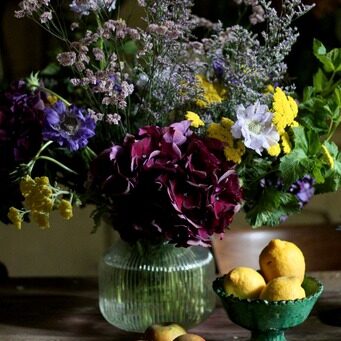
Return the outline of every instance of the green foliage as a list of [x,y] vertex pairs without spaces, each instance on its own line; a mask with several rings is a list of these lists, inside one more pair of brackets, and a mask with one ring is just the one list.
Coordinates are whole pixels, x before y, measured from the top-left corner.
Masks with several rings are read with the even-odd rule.
[[335,72],[340,72],[341,70],[341,49],[337,48],[334,49],[328,52],[327,51],[325,47],[321,42],[316,39],[315,38],[313,45],[313,51],[315,56],[322,64],[324,69],[326,73]]
[[309,174],[314,175],[317,182],[324,182],[320,172],[321,164],[319,157],[321,146],[319,135],[312,131],[307,131],[302,127],[297,127],[293,128],[294,140],[294,147],[292,151],[281,159],[279,168],[285,187],[288,187],[298,179],[302,178],[304,175]]
[[296,198],[293,194],[287,193],[282,192],[273,188],[266,188],[263,192],[258,200],[258,204],[254,206],[251,210],[246,213],[246,217],[250,223],[254,227],[258,227],[266,225],[274,226],[280,224],[282,219],[287,216],[298,212],[300,208],[298,202]]
[[[321,64],[313,78],[312,84],[304,89],[302,101],[299,106],[299,126],[291,129],[290,133],[292,149],[289,154],[280,156],[277,160],[249,158],[249,162],[245,161],[238,171],[243,180],[247,205],[245,205],[246,217],[250,224],[254,227],[265,225],[277,225],[287,216],[300,210],[296,196],[287,191],[293,183],[307,175],[313,176],[315,183],[315,194],[339,190],[341,183],[341,155],[337,146],[332,139],[341,121],[341,115],[340,111],[341,103],[340,75],[341,69],[341,49],[335,49],[328,51],[321,42],[314,40],[314,54]],[[270,179],[270,185],[260,186],[260,179]]]
[[[341,48],[335,48],[328,52],[326,48],[319,40],[314,40],[313,49],[314,54],[321,64],[321,66],[313,77],[313,86],[309,86],[304,89],[303,100],[300,105],[300,113],[301,117],[300,122],[304,128],[299,130],[297,128],[294,130],[295,138],[295,146],[293,152],[286,156],[282,159],[280,169],[287,185],[297,176],[301,176],[305,172],[313,175],[317,183],[316,187],[317,193],[335,191],[341,186],[340,155],[337,145],[331,141],[341,121],[341,82],[340,78],[341,68]],[[326,156],[326,150],[330,155],[334,161],[334,165],[330,165]],[[301,141],[305,141],[311,147],[306,149],[306,144]],[[325,150],[322,150],[322,145]]]

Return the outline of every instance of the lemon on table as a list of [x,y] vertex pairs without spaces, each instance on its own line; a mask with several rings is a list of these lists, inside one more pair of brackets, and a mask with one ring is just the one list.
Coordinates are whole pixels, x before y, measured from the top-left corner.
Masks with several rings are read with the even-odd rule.
[[262,291],[260,295],[260,299],[271,301],[290,300],[300,299],[306,297],[305,290],[301,287],[301,283],[299,278],[292,276],[281,276],[283,277],[278,277],[271,280]]
[[272,239],[269,243],[262,251],[259,257],[259,261],[261,272],[267,282],[277,277],[284,276],[294,276],[299,278],[301,284],[304,278],[305,272],[305,261],[304,256],[302,252],[298,246],[291,242],[287,241],[283,241],[279,239]]
[[264,278],[257,271],[252,268],[240,266],[233,269],[225,276],[224,281],[224,288],[226,293],[236,296],[240,298],[257,298],[262,290],[266,284]]

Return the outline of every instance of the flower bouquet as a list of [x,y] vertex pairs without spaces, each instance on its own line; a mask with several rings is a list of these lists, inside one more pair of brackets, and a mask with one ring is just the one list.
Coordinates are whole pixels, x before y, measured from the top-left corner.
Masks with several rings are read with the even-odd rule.
[[[222,237],[237,212],[244,208],[248,222],[254,227],[280,224],[291,214],[298,213],[314,194],[335,191],[340,187],[341,171],[341,155],[332,138],[340,122],[341,91],[340,87],[341,49],[329,50],[316,39],[313,44],[313,53],[320,63],[320,68],[302,94],[296,92],[294,84],[288,80],[285,59],[299,35],[292,23],[312,8],[298,0],[283,0],[277,9],[267,0],[235,0],[236,6],[243,6],[250,22],[245,26],[238,24],[227,27],[192,14],[193,0],[138,0],[137,4],[144,15],[137,25],[131,25],[120,16],[120,4],[115,0],[70,1],[26,0],[20,2],[16,17],[30,17],[60,40],[62,50],[57,55],[58,64],[53,64],[40,73],[15,83],[2,95],[0,111],[0,179],[2,190],[10,195],[1,197],[1,220],[21,227],[23,221],[31,219],[42,228],[48,228],[50,211],[57,209],[66,220],[72,218],[72,208],[76,205],[94,205],[93,217],[96,229],[103,217],[109,220],[125,242],[147,240],[155,244],[165,242],[179,246],[209,246],[215,233]],[[72,72],[65,76],[64,67]]]

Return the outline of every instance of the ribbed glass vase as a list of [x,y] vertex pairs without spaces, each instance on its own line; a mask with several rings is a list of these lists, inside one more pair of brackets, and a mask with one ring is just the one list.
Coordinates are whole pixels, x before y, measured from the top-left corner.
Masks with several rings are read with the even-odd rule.
[[209,316],[215,305],[215,295],[212,289],[212,283],[215,273],[213,257],[209,250],[203,247],[179,248],[169,244],[152,245],[147,243],[128,244],[121,240],[118,240],[100,262],[99,271],[99,302],[101,313],[108,322],[117,327],[127,331],[142,332],[150,325],[156,323],[175,322],[187,328],[197,325]]

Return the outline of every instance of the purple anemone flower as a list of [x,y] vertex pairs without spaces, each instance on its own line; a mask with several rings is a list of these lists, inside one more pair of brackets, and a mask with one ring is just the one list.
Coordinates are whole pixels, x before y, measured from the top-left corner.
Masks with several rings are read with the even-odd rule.
[[62,146],[67,148],[71,151],[75,151],[86,146],[88,143],[88,139],[95,135],[95,122],[90,115],[84,114],[84,110],[72,105],[68,108],[62,101],[57,101],[54,106],[44,109],[45,119],[43,133],[44,140],[51,140],[58,143]]

